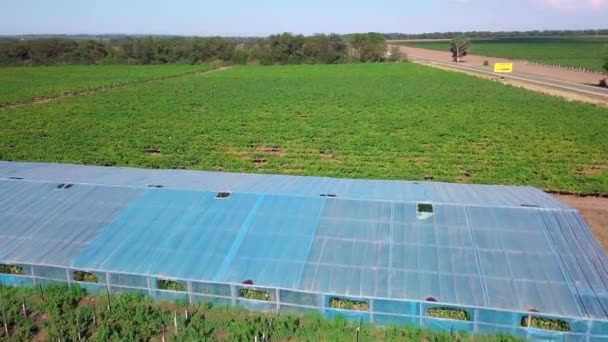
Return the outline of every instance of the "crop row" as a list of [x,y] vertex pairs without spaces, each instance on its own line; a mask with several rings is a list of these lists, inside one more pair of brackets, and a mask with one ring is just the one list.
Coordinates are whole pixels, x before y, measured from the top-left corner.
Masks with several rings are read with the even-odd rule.
[[302,341],[351,341],[356,339],[362,341],[452,341],[456,339],[463,341],[519,341],[514,337],[500,335],[471,337],[462,334],[428,330],[411,327],[375,327],[367,323],[349,322],[342,317],[327,321],[318,314],[296,315],[269,313],[255,313],[236,308],[220,307],[207,303],[196,305],[188,305],[184,302],[154,302],[149,298],[138,294],[90,295],[83,289],[74,285],[51,284],[42,286],[20,288],[0,286],[0,341],[48,340],[53,341],[104,341],[117,340],[140,341],[160,340],[169,341],[283,341],[291,340]]
[[76,97],[57,102],[0,111],[0,159],[166,168],[178,168],[363,178],[380,178],[477,183],[531,185],[547,189],[608,194],[608,110],[594,106],[571,102],[464,75],[407,63],[403,64],[365,64],[321,66],[237,67],[227,71],[186,77],[130,87],[93,96]]

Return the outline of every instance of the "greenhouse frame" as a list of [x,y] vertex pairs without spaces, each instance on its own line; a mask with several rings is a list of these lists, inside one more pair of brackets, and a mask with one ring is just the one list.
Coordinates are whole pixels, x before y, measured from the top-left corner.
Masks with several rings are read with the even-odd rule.
[[[40,163],[0,162],[0,284],[33,285],[59,281],[78,284],[90,290],[113,293],[138,292],[161,299],[236,305],[255,310],[304,313],[317,311],[329,318],[340,315],[377,324],[413,324],[425,327],[484,334],[502,332],[532,339],[579,341],[608,341],[608,257],[578,212],[536,188],[379,180],[362,180],[175,170],[153,170]],[[544,322],[549,329],[541,329],[537,322]]]

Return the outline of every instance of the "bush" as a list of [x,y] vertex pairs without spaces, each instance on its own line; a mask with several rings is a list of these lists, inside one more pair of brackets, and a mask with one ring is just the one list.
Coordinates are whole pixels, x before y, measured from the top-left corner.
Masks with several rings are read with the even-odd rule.
[[427,314],[432,317],[448,319],[467,321],[469,321],[470,317],[468,311],[461,309],[445,307],[435,307],[427,309]]
[[368,33],[366,34],[354,34],[351,39],[350,44],[355,50],[357,59],[362,62],[382,62],[385,57],[387,49],[386,41],[383,35],[376,33]]
[[253,289],[245,288],[246,289],[241,289],[239,293],[239,296],[243,298],[256,300],[267,301],[271,301],[272,297],[269,292],[262,290]]
[[543,317],[531,316],[527,316],[522,319],[521,324],[522,327],[530,327],[538,329],[547,330],[568,332],[570,331],[570,327],[569,323],[563,320]]
[[364,311],[369,311],[369,306],[368,302],[355,300],[334,297],[330,298],[329,305],[333,308],[345,310]]
[[20,266],[12,265],[0,264],[0,273],[16,275],[20,275],[24,274],[24,271],[22,267]]
[[73,280],[81,282],[98,283],[99,283],[99,280],[96,274],[88,272],[80,271],[74,271],[72,275]]
[[183,283],[177,281],[161,279],[157,279],[157,287],[162,290],[179,291],[183,292],[187,290]]
[[387,60],[390,62],[397,62],[406,61],[407,59],[407,55],[402,52],[398,46],[392,46],[390,50],[390,54]]

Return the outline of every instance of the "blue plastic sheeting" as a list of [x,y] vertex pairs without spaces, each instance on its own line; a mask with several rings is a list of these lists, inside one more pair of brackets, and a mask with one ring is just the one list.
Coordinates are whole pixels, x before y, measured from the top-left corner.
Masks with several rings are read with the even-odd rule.
[[309,196],[318,196],[322,194],[332,194],[342,198],[384,201],[416,202],[429,201],[435,203],[484,206],[517,206],[526,205],[542,208],[569,209],[566,205],[537,189],[529,187],[447,184],[446,183],[339,179],[316,177],[306,177],[212,172],[177,170],[151,170],[127,168],[85,166],[58,164],[15,162],[0,162],[0,178],[21,177],[29,180],[60,183],[73,183],[139,187],[146,187],[150,185],[162,185],[168,188],[188,190],[221,191],[278,195]]
[[72,259],[80,253],[90,240],[94,237],[120,213],[142,190],[131,188],[113,188],[83,185],[64,190],[56,189],[57,184],[24,182],[0,179],[0,261],[9,259],[13,262],[24,262],[36,264],[59,265],[69,265]]
[[[344,314],[376,322],[418,322],[423,325],[479,331],[492,328],[532,336],[529,328],[521,329],[521,318],[531,311],[570,320],[573,337],[608,334],[608,258],[578,213],[538,190],[519,187],[499,187],[389,181],[367,181],[306,177],[90,167],[66,165],[0,162],[0,263],[24,265],[26,279],[11,277],[1,281],[14,283],[55,280],[70,281],[70,272],[81,270],[95,271],[112,292],[135,290],[165,298],[187,298],[193,302],[203,300],[202,294],[216,301],[243,305],[256,309],[320,310],[328,316]],[[443,305],[466,308],[475,322],[456,322],[427,317],[425,300],[431,297]],[[239,284],[250,279],[257,286],[270,289],[271,303],[252,302],[238,297]],[[328,308],[330,296],[363,300],[373,307],[366,314]],[[158,278],[175,279],[188,289],[187,293],[160,291],[155,283]],[[432,203],[432,214],[419,211],[419,203]],[[216,198],[217,190],[231,191],[227,198]],[[69,188],[58,187],[59,183],[72,184]]]

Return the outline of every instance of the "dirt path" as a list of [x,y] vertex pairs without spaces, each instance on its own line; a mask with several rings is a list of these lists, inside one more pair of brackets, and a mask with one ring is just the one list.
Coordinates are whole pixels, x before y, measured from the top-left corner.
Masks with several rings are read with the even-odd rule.
[[[597,85],[601,77],[600,75],[563,69],[555,67],[549,67],[531,64],[527,64],[520,61],[516,61],[503,58],[490,57],[474,55],[465,56],[463,65],[473,65],[477,67],[482,66],[485,60],[489,61],[488,71],[492,70],[492,65],[495,63],[507,62],[514,63],[514,71],[522,74],[533,75],[590,85]],[[409,55],[430,59],[443,60],[447,62],[452,62],[451,52],[417,48],[406,46],[400,46],[401,51]]]
[[582,197],[567,195],[555,195],[556,198],[580,211],[588,225],[589,225],[594,235],[608,254],[608,198],[586,197]]
[[119,89],[136,85],[150,83],[181,77],[193,75],[206,74],[227,70],[232,67],[220,67],[215,69],[200,71],[196,71],[179,74],[153,78],[145,80],[123,83],[113,85],[97,87],[84,90],[76,91],[55,96],[35,98],[25,102],[21,102],[3,105],[0,106],[0,110],[7,109],[13,109],[29,105],[47,103],[78,96],[85,96],[115,89]]

